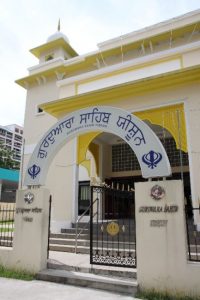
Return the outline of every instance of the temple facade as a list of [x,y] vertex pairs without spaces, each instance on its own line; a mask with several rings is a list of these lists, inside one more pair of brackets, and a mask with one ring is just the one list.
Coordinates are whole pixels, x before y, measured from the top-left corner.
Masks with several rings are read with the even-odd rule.
[[[38,64],[28,69],[29,75],[16,81],[20,85],[27,90],[27,95],[24,128],[25,148],[21,176],[24,177],[28,163],[35,148],[46,132],[59,120],[71,113],[86,108],[100,106],[107,106],[122,109],[144,121],[154,132],[160,140],[166,151],[171,165],[172,174],[163,180],[182,179],[184,184],[185,200],[188,206],[198,207],[200,202],[200,186],[199,181],[200,159],[200,141],[199,137],[200,119],[200,9],[170,20],[99,43],[97,50],[80,56],[72,47],[67,37],[59,30],[48,38],[45,43],[29,51],[38,58]],[[52,232],[60,232],[60,228],[69,228],[90,205],[90,185],[100,184],[104,183],[117,189],[134,190],[134,183],[147,180],[142,177],[140,165],[134,152],[126,142],[118,136],[104,131],[101,127],[100,130],[78,134],[65,144],[50,162],[45,186],[50,190],[52,197]],[[127,214],[127,218],[132,218],[130,208],[134,206],[134,202],[128,207],[117,200],[115,204],[123,216]],[[107,218],[110,208],[108,199],[104,199],[105,205],[103,218]],[[197,215],[195,224],[200,225],[200,221]],[[88,220],[89,216],[85,214],[84,221]]]

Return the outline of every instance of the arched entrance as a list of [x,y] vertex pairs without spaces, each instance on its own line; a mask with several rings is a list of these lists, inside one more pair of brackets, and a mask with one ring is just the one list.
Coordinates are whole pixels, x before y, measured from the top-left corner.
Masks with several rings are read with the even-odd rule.
[[93,131],[102,131],[112,133],[118,136],[128,143],[136,155],[141,168],[142,176],[145,178],[162,177],[171,175],[171,170],[168,158],[164,148],[152,130],[143,122],[127,111],[113,107],[103,106],[98,107],[92,107],[77,111],[71,114],[66,116],[60,120],[53,126],[49,130],[38,143],[30,159],[25,176],[24,186],[32,186],[45,185],[45,181],[50,163],[53,158],[62,146],[68,141],[81,133]]
[[[140,165],[142,176],[145,178],[163,177],[171,175],[171,170],[168,158],[164,148],[157,137],[149,126],[127,111],[116,108],[99,106],[101,107],[90,107],[82,110],[76,111],[60,120],[46,133],[37,145],[28,164],[24,184],[28,186],[40,186],[45,185],[46,178],[51,161],[65,143],[78,135],[86,132],[99,131],[113,134],[119,137],[129,145],[134,152]],[[101,247],[101,254],[99,250],[98,238],[92,245],[91,251],[92,263],[95,263],[96,255],[100,253],[100,257],[96,263],[108,264],[111,259],[109,255],[109,252],[115,265],[130,266],[130,260],[132,260],[132,253],[135,251],[135,241],[127,240],[127,235],[131,240],[132,236],[130,229],[131,227],[130,220],[128,225],[124,220],[126,216],[124,216],[125,206],[119,211],[121,207],[117,197],[121,197],[121,201],[127,201],[126,205],[131,209],[131,191],[120,190],[114,187],[108,190],[107,187],[96,187],[92,189],[91,205],[91,235],[95,232],[95,238],[104,234],[107,240],[107,252]],[[128,252],[124,249],[125,253],[115,264],[116,258],[120,252],[120,242],[123,246],[128,243]],[[108,202],[109,198],[115,205],[111,208],[107,209],[102,206],[99,210],[99,206]],[[115,237],[118,241],[118,251],[113,251],[113,247],[112,242]],[[96,221],[102,214],[106,215],[106,227],[101,217],[101,224]],[[100,193],[93,198],[93,192]],[[123,220],[120,224],[116,222],[117,219]],[[133,252],[130,248],[130,245],[134,246]],[[111,244],[112,252],[108,251]],[[119,234],[123,235],[121,241]],[[136,266],[133,261],[132,266]],[[104,237],[101,243],[104,243]],[[92,213],[96,209],[95,214]],[[107,256],[106,260],[103,258]],[[102,201],[103,197],[105,201]]]

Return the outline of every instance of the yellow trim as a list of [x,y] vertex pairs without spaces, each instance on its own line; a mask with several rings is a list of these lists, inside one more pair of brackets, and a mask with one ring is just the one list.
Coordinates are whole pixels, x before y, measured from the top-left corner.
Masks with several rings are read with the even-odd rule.
[[91,174],[91,161],[89,160],[85,160],[83,161],[82,161],[80,165],[86,168],[86,169],[88,173],[89,178]]
[[78,95],[78,86],[76,82],[75,85],[75,95]]
[[158,125],[167,129],[173,137],[176,143],[176,147],[177,149],[181,149],[182,151],[187,152],[187,147],[186,128],[184,112],[184,105],[182,104],[177,104],[179,105],[175,105],[167,106],[151,110],[137,112],[133,113],[142,120],[147,120],[154,124]]
[[200,82],[200,66],[197,66],[189,68],[183,70],[175,71],[139,80],[136,81],[118,85],[113,87],[106,88],[96,91],[89,92],[81,95],[73,96],[42,104],[40,106],[42,109],[55,117],[59,118],[69,113],[79,109],[91,106],[100,105],[109,105],[112,103],[116,106],[119,101],[123,101],[125,98],[138,96],[139,95],[148,95],[152,93],[177,87],[185,86],[187,84]]
[[181,69],[183,69],[184,68],[183,55],[181,55],[180,59]]
[[[180,63],[180,67],[182,63],[182,55],[176,55],[166,58],[158,59],[153,61],[140,64],[136,66],[132,66],[128,67],[122,69],[109,72],[105,74],[103,74],[97,75],[91,78],[79,80],[73,84],[75,84],[75,95],[79,94],[78,93],[78,89],[79,85],[86,83],[92,82],[96,80],[112,77],[111,76],[119,75],[130,71],[137,70],[164,62],[167,62],[179,59]],[[68,66],[64,66],[63,65],[49,69],[45,71],[38,72],[35,74],[16,80],[15,82],[25,88],[26,84],[24,83],[32,84],[37,82],[37,78],[41,76],[47,77],[47,78],[51,76],[56,74],[56,72],[66,72],[66,68],[68,70],[68,74],[69,76],[69,71],[74,71],[76,70],[78,66],[76,65]],[[92,70],[96,72],[96,69]]]
[[154,66],[164,62],[168,62],[172,61],[179,60],[180,64],[180,68],[181,66],[182,55],[178,55],[180,54],[166,58],[156,59],[155,60],[140,64],[132,66],[127,67],[122,69],[113,71],[103,74],[97,75],[91,78],[85,79],[78,81],[78,86],[85,83],[89,83],[100,79],[105,79],[113,76],[118,75],[135,70],[139,70],[146,67],[153,66],[154,64]]
[[66,71],[66,69],[63,65],[61,66],[55,67],[45,71],[38,72],[35,74],[19,79],[15,81],[16,83],[25,88],[26,88],[26,84],[32,84],[37,83],[37,78],[40,78],[40,76],[47,77],[49,77],[53,75],[56,76],[56,71],[62,73]]
[[100,132],[99,131],[97,132],[92,132],[85,134],[79,136],[77,140],[77,150],[78,148],[77,155],[77,164],[81,164],[86,158],[86,153],[89,146],[92,141],[95,137],[99,135]]
[[88,160],[86,160],[86,156],[87,150],[89,150],[93,156],[95,161],[96,167],[96,172],[98,177],[99,173],[99,145],[92,143],[92,139],[93,141],[97,135],[98,136],[101,132],[91,132],[79,136],[77,140],[77,164],[84,164],[85,168],[86,166],[84,162]]
[[99,145],[94,143],[90,143],[89,146],[89,150],[92,154],[94,158],[96,167],[96,173],[98,177],[99,175]]

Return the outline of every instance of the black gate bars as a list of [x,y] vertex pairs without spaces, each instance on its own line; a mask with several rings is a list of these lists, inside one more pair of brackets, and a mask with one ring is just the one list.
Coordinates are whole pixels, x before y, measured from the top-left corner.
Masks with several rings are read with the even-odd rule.
[[135,227],[134,191],[122,190],[106,186],[91,186],[91,204],[96,200],[95,205],[91,205],[90,218],[90,263],[103,265],[136,268],[136,250]]
[[200,262],[200,228],[197,228],[197,224],[196,226],[194,220],[195,219],[200,222],[200,207],[195,208],[186,206],[185,208],[186,220],[187,235],[188,247],[188,258],[191,262],[192,261]]

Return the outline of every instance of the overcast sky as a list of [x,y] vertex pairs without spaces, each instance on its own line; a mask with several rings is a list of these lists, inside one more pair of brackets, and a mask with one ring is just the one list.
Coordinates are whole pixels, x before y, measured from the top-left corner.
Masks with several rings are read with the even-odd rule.
[[0,125],[5,125],[13,123],[23,125],[26,96],[26,91],[13,81],[27,75],[27,68],[37,64],[37,60],[28,50],[44,43],[48,36],[54,33],[57,29],[58,18],[61,18],[61,31],[67,35],[73,48],[80,54],[96,50],[96,44],[104,41],[133,31],[174,17],[188,12],[200,8],[200,0],[94,0],[0,0],[0,85],[1,91],[0,104]]

